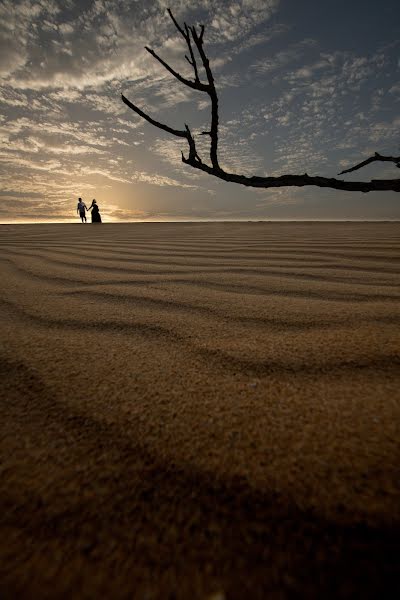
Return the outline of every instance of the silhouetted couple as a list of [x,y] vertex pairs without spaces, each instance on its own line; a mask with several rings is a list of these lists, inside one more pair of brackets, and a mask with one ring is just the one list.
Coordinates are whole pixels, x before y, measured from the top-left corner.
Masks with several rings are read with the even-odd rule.
[[97,203],[94,198],[90,207],[88,208],[81,198],[78,198],[77,211],[81,219],[82,223],[86,223],[87,221],[86,215],[86,211],[91,211],[91,219],[92,223],[102,223],[101,217]]

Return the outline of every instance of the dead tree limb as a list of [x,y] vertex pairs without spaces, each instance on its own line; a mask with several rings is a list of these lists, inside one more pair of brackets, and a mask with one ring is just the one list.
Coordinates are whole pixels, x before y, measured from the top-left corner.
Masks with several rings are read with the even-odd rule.
[[400,167],[400,157],[391,157],[380,155],[379,153],[375,152],[374,156],[373,156],[350,168],[342,171],[337,175],[339,175],[357,170],[373,162],[377,161],[390,162],[394,162],[399,169]]
[[[393,191],[400,192],[400,179],[373,179],[369,181],[347,181],[339,179],[319,176],[310,176],[306,173],[301,175],[261,176],[248,176],[227,172],[219,165],[218,154],[218,138],[219,116],[218,96],[213,75],[208,58],[204,49],[204,25],[200,25],[200,31],[194,26],[188,26],[185,22],[182,28],[177,21],[169,8],[169,15],[176,28],[185,41],[188,49],[188,55],[184,56],[193,69],[194,80],[188,79],[176,71],[153,50],[146,46],[146,50],[170,73],[179,81],[190,88],[208,95],[211,102],[211,121],[210,130],[201,133],[210,136],[210,165],[202,161],[197,151],[195,140],[188,126],[185,124],[185,130],[177,130],[155,120],[122,95],[123,102],[141,117],[156,127],[178,137],[186,138],[189,148],[189,154],[186,158],[182,152],[182,160],[185,164],[226,181],[257,188],[269,188],[289,186],[316,186],[348,191],[368,192],[373,191]],[[339,175],[357,170],[375,161],[394,162],[400,169],[400,157],[389,157],[376,154],[353,167],[342,171]],[[199,63],[203,68],[207,81],[200,80]]]

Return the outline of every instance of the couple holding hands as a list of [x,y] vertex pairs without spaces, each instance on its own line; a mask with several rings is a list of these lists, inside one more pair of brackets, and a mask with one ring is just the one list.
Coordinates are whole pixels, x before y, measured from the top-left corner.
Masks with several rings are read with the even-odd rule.
[[89,208],[86,205],[81,198],[78,198],[77,211],[81,219],[82,223],[86,223],[87,221],[86,215],[86,211],[92,211],[91,213],[92,223],[102,223],[101,217],[97,203],[95,199],[92,200],[92,203]]

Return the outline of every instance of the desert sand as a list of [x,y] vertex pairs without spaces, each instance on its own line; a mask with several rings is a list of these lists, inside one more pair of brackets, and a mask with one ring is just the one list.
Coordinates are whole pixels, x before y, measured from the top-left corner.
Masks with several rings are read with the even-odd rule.
[[230,600],[276,598],[386,598],[391,585],[399,590],[400,466],[400,223],[156,223],[76,225],[0,225],[2,399],[0,405],[1,476],[0,533],[0,597],[5,598],[104,598]]

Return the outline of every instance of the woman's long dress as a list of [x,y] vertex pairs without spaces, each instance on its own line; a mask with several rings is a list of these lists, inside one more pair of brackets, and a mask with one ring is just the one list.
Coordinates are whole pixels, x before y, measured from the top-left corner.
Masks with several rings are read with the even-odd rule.
[[102,222],[100,213],[99,212],[99,208],[96,203],[92,208],[92,223],[100,223]]

